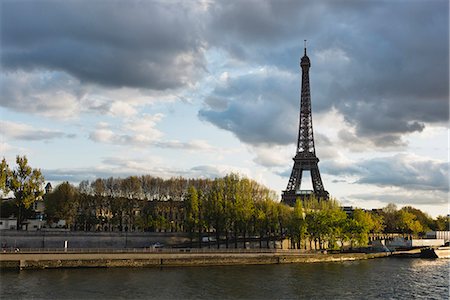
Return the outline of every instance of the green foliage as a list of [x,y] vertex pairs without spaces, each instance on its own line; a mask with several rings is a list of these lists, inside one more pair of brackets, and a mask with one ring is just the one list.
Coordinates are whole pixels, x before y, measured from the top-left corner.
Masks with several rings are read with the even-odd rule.
[[379,215],[383,218],[384,224],[384,233],[396,233],[414,235],[421,235],[430,230],[435,230],[437,227],[437,221],[434,221],[431,217],[420,210],[409,206],[403,207],[402,209],[398,210],[395,204],[388,204],[382,211]]
[[288,228],[288,236],[292,239],[293,244],[297,249],[301,248],[301,242],[305,239],[307,232],[307,224],[305,218],[306,215],[304,211],[303,206],[301,201],[297,201],[291,213]]
[[436,218],[435,225],[435,229],[439,231],[449,231],[450,229],[450,217],[444,216],[439,216]]
[[[225,239],[227,246],[229,238],[234,238],[235,248],[239,239],[250,237],[259,237],[261,246],[264,240],[268,248],[270,242],[288,237],[292,241],[291,245],[301,249],[307,242],[314,243],[317,249],[334,249],[348,241],[354,246],[367,246],[369,233],[395,232],[407,234],[420,234],[429,229],[445,230],[449,228],[449,221],[447,217],[439,217],[435,220],[417,209],[407,206],[399,210],[394,204],[390,204],[381,211],[369,212],[357,209],[350,218],[341,210],[339,202],[334,199],[325,201],[312,196],[304,201],[298,200],[293,208],[275,201],[276,193],[250,179],[241,177],[236,174],[230,174],[222,178],[210,179],[186,179],[179,177],[166,180],[149,176],[131,176],[123,179],[119,178],[97,179],[91,183],[83,180],[77,189],[66,182],[55,188],[54,192],[45,197],[46,213],[49,220],[65,219],[69,225],[76,225],[77,229],[91,230],[101,227],[119,227],[119,229],[137,227],[141,230],[179,230],[183,225],[185,231],[190,232],[192,240],[197,232],[199,242],[204,232],[215,234],[218,242]],[[16,197],[16,206],[23,214],[42,193],[43,180],[40,170],[29,168],[27,158],[17,156],[17,167],[11,171],[4,158],[1,163],[0,186],[2,193],[13,191]],[[184,217],[184,224],[175,224],[172,219],[174,212],[167,206],[160,209],[153,201],[167,201],[171,203],[181,201]],[[8,213],[8,206],[2,203],[2,215]]]
[[422,228],[423,229],[419,230],[419,225],[417,224],[412,227],[415,227],[417,233],[421,232],[422,233],[429,231],[435,228],[435,221],[427,214],[418,209],[414,208],[410,206],[405,206],[407,207],[403,207],[400,211],[404,211],[412,214],[416,217],[415,218]]
[[68,226],[73,226],[76,218],[78,203],[80,199],[79,194],[77,189],[68,182],[64,182],[55,188],[52,193],[45,195],[44,199],[45,207],[45,211],[47,218],[47,220],[55,222],[59,220],[65,220]]
[[1,218],[8,218],[15,214],[16,212],[16,205],[12,202],[14,201],[2,201],[0,210]]
[[[191,233],[192,233],[196,230],[195,229],[199,227],[200,221],[200,211],[198,194],[197,190],[194,186],[190,186],[188,189],[187,196],[185,200],[185,225],[187,230]],[[192,240],[192,236],[191,234],[191,238]]]
[[44,182],[44,178],[39,169],[34,169],[28,165],[28,161],[26,157],[16,156],[16,167],[12,170],[9,169],[5,159],[2,160],[1,167],[1,188],[3,193],[11,190],[14,194],[16,207],[17,225],[18,231],[21,226],[20,226],[25,217],[24,212],[29,209],[36,200],[43,196],[44,192],[43,188]]
[[424,231],[424,229],[422,225],[417,219],[417,218],[414,214],[404,210],[399,210],[399,215],[398,228],[401,233],[409,234],[413,234],[416,235]]
[[5,158],[3,158],[0,165],[0,191],[2,195],[6,195],[9,193],[10,189],[9,185],[9,181],[11,178],[11,171],[8,164]]
[[388,233],[397,233],[399,229],[399,213],[396,205],[391,203],[386,206],[386,207],[382,209],[381,215],[383,218],[386,226],[385,227],[385,232]]
[[368,241],[368,236],[369,232],[373,231],[376,225],[374,220],[372,216],[369,212],[364,211],[360,209],[355,209],[353,216],[354,223],[352,227],[355,231],[351,234],[358,246],[363,246],[367,245]]
[[28,165],[28,161],[26,157],[17,156],[16,161],[17,166],[12,172],[11,177],[9,181],[9,189],[13,192],[16,199],[16,205],[26,207],[24,208],[29,208],[38,198],[43,196],[44,191],[43,190],[44,179],[39,169],[33,169]]

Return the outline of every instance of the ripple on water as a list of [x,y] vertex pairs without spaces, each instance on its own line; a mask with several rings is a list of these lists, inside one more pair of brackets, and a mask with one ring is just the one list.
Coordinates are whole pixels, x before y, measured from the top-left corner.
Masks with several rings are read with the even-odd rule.
[[323,299],[449,299],[449,280],[450,260],[434,260],[385,258],[371,260],[336,263],[297,264],[281,265],[240,266],[169,268],[159,269],[154,268],[140,269],[121,268],[113,269],[63,269],[15,272],[2,272],[1,277],[0,299],[176,299],[290,299],[294,298]]

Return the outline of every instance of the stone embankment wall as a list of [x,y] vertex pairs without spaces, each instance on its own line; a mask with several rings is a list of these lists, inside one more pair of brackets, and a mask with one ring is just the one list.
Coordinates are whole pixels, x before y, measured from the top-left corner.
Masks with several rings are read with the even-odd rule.
[[122,248],[141,248],[148,247],[157,242],[168,246],[178,244],[189,241],[189,237],[183,233],[168,233],[142,232],[136,233],[114,232],[81,232],[59,231],[37,231],[33,232],[27,231],[3,230],[0,233],[1,248],[63,248],[67,240],[69,248],[113,248],[117,249]]
[[383,253],[365,254],[361,253],[343,254],[307,254],[286,250],[284,251],[275,251],[271,253],[186,253],[160,253],[156,252],[146,253],[4,253],[0,254],[0,268],[29,269],[88,267],[154,267],[177,266],[233,265],[266,264],[301,263],[326,262],[333,262],[368,259],[389,256],[391,253]]

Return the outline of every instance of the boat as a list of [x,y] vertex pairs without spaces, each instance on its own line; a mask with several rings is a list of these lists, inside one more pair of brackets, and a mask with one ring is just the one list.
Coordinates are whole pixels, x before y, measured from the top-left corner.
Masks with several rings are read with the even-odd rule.
[[422,249],[421,252],[420,257],[423,258],[445,258],[450,259],[450,246],[445,246],[443,247],[435,247],[437,248],[430,247]]

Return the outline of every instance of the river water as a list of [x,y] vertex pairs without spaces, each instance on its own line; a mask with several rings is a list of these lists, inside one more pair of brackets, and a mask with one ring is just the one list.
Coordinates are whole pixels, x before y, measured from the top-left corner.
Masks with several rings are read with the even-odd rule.
[[449,282],[450,260],[401,259],[397,258],[381,258],[372,260],[330,263],[238,266],[147,268],[75,269],[34,270],[20,271],[5,271],[1,273],[0,299],[299,299],[449,299]]

